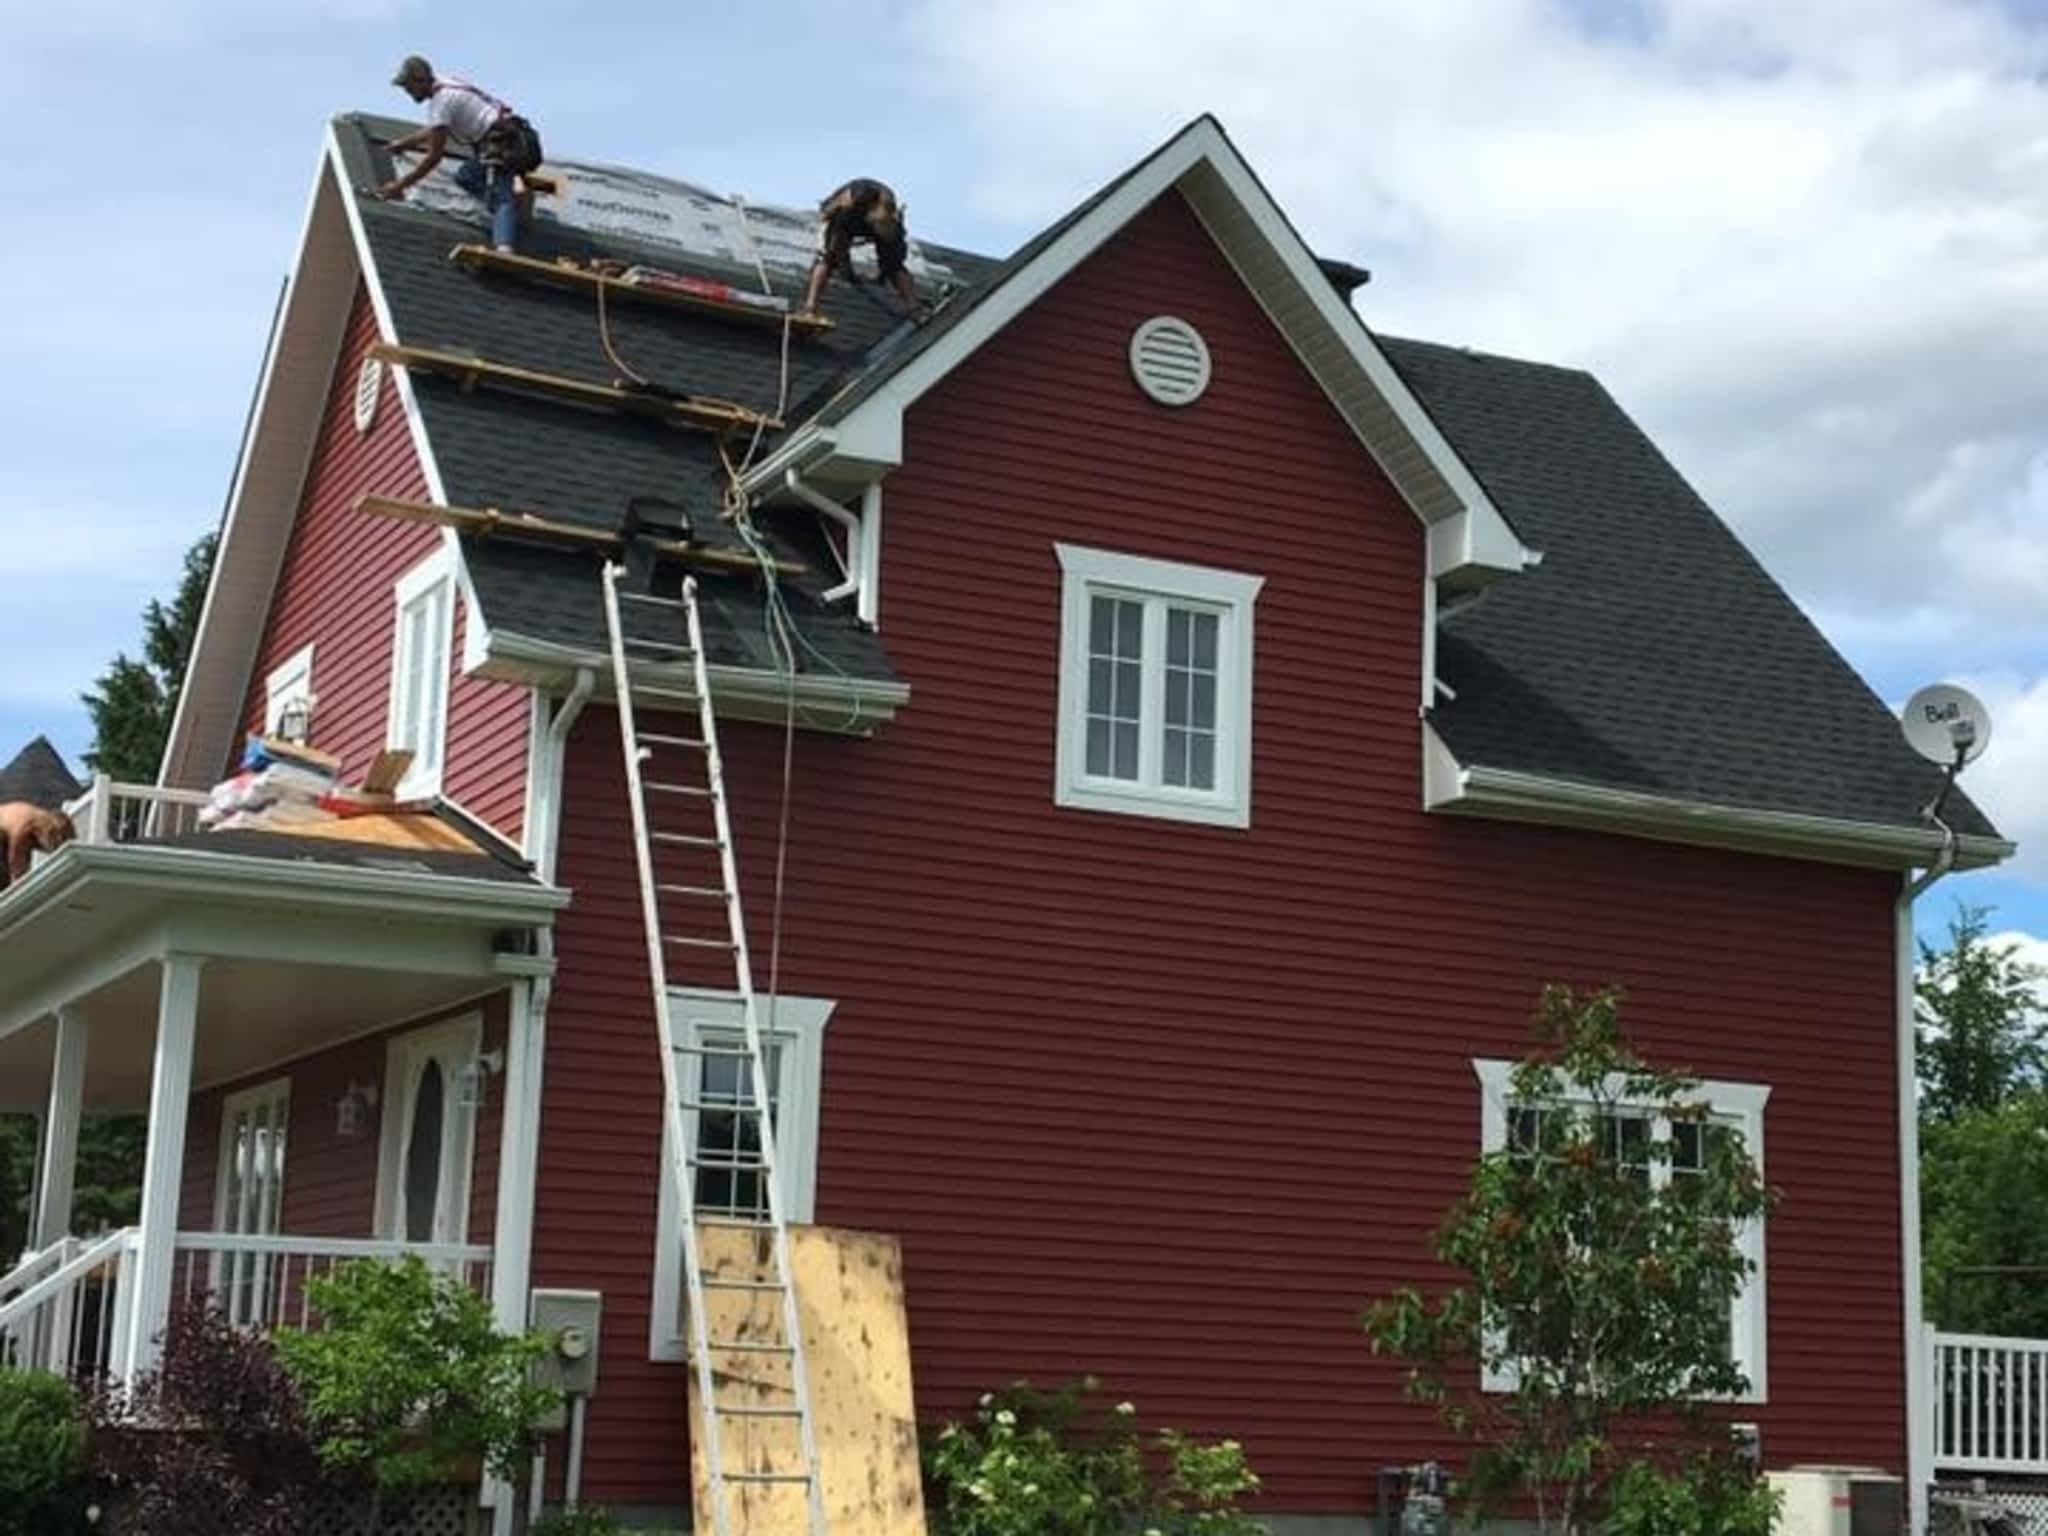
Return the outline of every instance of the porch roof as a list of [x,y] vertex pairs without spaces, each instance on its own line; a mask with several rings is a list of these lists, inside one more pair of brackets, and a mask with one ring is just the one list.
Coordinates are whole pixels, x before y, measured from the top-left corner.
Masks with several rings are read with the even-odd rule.
[[551,966],[532,939],[571,898],[497,858],[325,843],[263,833],[150,843],[68,845],[0,898],[0,1109],[38,1108],[48,1083],[50,1020],[60,1007],[77,1011],[91,1030],[85,1097],[90,1108],[136,1108],[147,1099],[162,959],[175,953],[204,959],[196,1082],[223,1081],[320,1046],[493,991],[514,977],[544,974]]

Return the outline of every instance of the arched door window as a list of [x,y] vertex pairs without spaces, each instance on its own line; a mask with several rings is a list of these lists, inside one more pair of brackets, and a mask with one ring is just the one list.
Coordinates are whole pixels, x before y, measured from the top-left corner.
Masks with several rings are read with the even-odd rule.
[[378,1235],[415,1243],[459,1243],[466,1240],[475,1115],[462,1104],[458,1086],[477,1058],[481,1042],[481,1021],[473,1016],[394,1037],[388,1047],[376,1223]]

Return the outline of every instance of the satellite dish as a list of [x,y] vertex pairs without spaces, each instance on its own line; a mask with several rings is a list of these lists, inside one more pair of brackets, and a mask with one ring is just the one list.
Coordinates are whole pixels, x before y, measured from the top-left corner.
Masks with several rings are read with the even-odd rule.
[[1989,744],[1992,723],[1984,705],[1967,690],[1952,684],[1934,684],[1918,690],[1905,704],[1900,725],[1909,745],[1924,758],[1945,767],[1957,767],[1977,759]]

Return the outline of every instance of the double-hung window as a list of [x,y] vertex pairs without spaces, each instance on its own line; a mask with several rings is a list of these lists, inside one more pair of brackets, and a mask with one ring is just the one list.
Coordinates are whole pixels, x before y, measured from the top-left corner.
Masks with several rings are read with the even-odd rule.
[[[759,1167],[761,1152],[750,1063],[735,1055],[677,1053],[683,1132],[692,1151],[691,1200],[698,1215],[756,1220],[767,1217],[767,1191]],[[757,1002],[781,1196],[789,1222],[810,1222],[814,1209],[824,1028],[835,1004],[827,999],[785,996]],[[682,1218],[664,1129],[649,1353],[654,1360],[684,1359],[684,1274]],[[679,1044],[743,1051],[745,1042],[743,1009],[736,994],[677,988],[670,992],[672,1024]]]
[[[1709,1081],[1698,1084],[1694,1097],[1706,1110],[1698,1119],[1680,1119],[1622,1102],[1604,1104],[1598,1112],[1600,1145],[1605,1157],[1638,1178],[1646,1189],[1660,1189],[1703,1172],[1713,1137],[1738,1136],[1760,1175],[1764,1167],[1764,1109],[1771,1090],[1766,1085]],[[1754,1266],[1742,1290],[1732,1301],[1728,1323],[1728,1356],[1747,1378],[1751,1389],[1742,1401],[1765,1402],[1767,1353],[1764,1221],[1744,1222],[1735,1234],[1738,1247]],[[1531,1157],[1542,1141],[1541,1116],[1595,1113],[1590,1107],[1567,1102],[1537,1106],[1508,1101],[1514,1062],[1484,1058],[1473,1063],[1482,1091],[1482,1153],[1506,1150]],[[1484,1384],[1488,1390],[1509,1390],[1513,1374],[1488,1372]],[[1667,1157],[1652,1157],[1652,1145],[1668,1145]]]
[[1055,547],[1064,575],[1055,800],[1059,805],[1243,827],[1251,820],[1253,605],[1264,578],[1060,544]]
[[437,794],[441,786],[451,675],[456,583],[452,561],[444,548],[410,570],[398,581],[395,594],[396,620],[387,741],[390,748],[412,750],[413,760],[399,791],[405,797]]

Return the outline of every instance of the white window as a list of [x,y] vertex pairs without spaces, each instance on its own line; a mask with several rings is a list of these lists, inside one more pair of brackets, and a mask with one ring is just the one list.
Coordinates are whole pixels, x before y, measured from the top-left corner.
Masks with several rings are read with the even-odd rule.
[[297,704],[310,714],[313,701],[312,681],[315,646],[308,643],[267,674],[264,734],[276,734],[288,708]]
[[1250,824],[1252,745],[1253,604],[1264,578],[1059,544],[1055,546],[1064,574],[1055,801],[1059,805],[1242,827]]
[[[280,1230],[290,1096],[290,1079],[282,1078],[225,1097],[223,1104],[214,1203],[214,1232],[247,1236],[275,1236]],[[213,1254],[209,1285],[214,1302],[235,1326],[261,1327],[276,1319],[272,1259],[266,1254],[227,1250]]]
[[437,794],[441,785],[451,669],[456,583],[451,559],[444,547],[400,578],[396,588],[396,618],[387,739],[393,749],[410,749],[414,755],[408,774],[400,786],[401,797]]
[[[814,1212],[823,1039],[834,1001],[784,995],[771,1004],[764,998],[758,1002],[783,1203],[790,1222],[811,1222]],[[752,1101],[748,1063],[731,1057],[677,1055],[684,1132],[702,1166],[694,1170],[694,1204],[699,1215],[737,1215],[750,1218],[765,1214],[765,1189],[747,1165],[758,1160],[759,1148],[751,1117],[722,1111],[718,1106]],[[664,1130],[649,1358],[673,1362],[685,1358],[685,1280],[681,1219]],[[744,1019],[739,999],[734,993],[676,988],[669,994],[677,1040],[684,1044],[744,1047]]]
[[[1623,1167],[1637,1170],[1648,1187],[1657,1188],[1698,1173],[1704,1165],[1708,1137],[1718,1134],[1738,1135],[1761,1176],[1764,1168],[1764,1110],[1771,1091],[1767,1085],[1704,1081],[1694,1091],[1710,1112],[1704,1122],[1676,1120],[1621,1102],[1608,1105],[1602,1129],[1604,1145]],[[1755,1268],[1730,1308],[1729,1349],[1734,1362],[1751,1386],[1741,1402],[1767,1401],[1767,1323],[1764,1221],[1754,1220],[1742,1224],[1736,1242]],[[1544,1114],[1573,1112],[1570,1102],[1551,1108],[1508,1103],[1513,1062],[1482,1058],[1473,1064],[1481,1085],[1482,1152],[1533,1146],[1539,1138],[1537,1122]],[[1512,1373],[1487,1372],[1484,1386],[1488,1391],[1512,1388]],[[1647,1150],[1651,1143],[1670,1143],[1670,1159],[1652,1159]]]
[[468,1085],[476,1081],[481,1068],[481,1016],[470,1015],[392,1037],[387,1046],[386,1077],[381,1097],[382,1119],[374,1221],[378,1236],[413,1243],[453,1244],[467,1241],[476,1113]]

